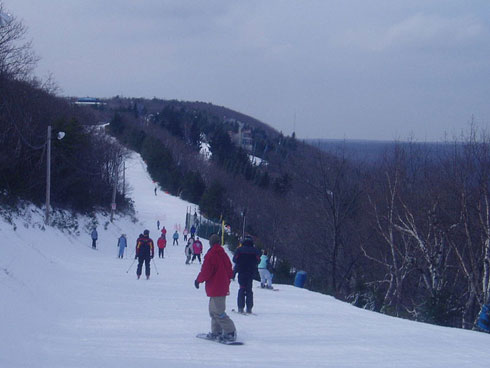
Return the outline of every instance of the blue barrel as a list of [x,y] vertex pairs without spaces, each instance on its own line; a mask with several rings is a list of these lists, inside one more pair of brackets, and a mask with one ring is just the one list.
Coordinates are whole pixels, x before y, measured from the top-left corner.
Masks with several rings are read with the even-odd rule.
[[294,286],[301,288],[303,288],[305,284],[306,280],[307,274],[305,271],[298,271],[295,277]]
[[482,310],[478,319],[477,324],[481,329],[487,332],[490,332],[490,306],[488,305],[483,305]]

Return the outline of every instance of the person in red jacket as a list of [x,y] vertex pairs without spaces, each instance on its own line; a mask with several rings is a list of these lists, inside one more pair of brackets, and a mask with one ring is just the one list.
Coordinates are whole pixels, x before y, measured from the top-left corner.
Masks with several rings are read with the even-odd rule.
[[205,287],[206,293],[209,298],[209,314],[211,318],[211,331],[208,335],[208,338],[219,339],[230,341],[236,341],[237,332],[233,322],[225,312],[226,306],[226,296],[229,295],[229,289],[230,281],[233,277],[233,271],[231,262],[220,243],[220,239],[218,235],[214,234],[209,237],[210,248],[205,255],[203,264],[201,270],[194,283],[195,287],[199,289],[199,284],[205,282]]
[[157,245],[159,249],[159,258],[164,258],[164,249],[166,246],[166,240],[164,234],[161,234],[157,241]]

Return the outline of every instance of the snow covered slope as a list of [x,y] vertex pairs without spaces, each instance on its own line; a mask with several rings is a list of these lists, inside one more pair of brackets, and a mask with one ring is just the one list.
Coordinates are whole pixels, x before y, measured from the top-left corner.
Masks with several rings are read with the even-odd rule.
[[[327,296],[286,285],[276,285],[281,291],[275,292],[255,288],[255,316],[245,316],[229,313],[237,326],[239,339],[245,342],[245,346],[226,346],[194,338],[196,333],[209,331],[208,300],[202,287],[197,291],[192,284],[200,268],[199,264],[185,265],[184,246],[167,245],[165,260],[155,258],[158,276],[153,263],[151,280],[136,280],[135,266],[126,274],[132,262],[136,237],[147,227],[154,241],[158,236],[156,219],[168,228],[167,240],[176,224],[183,226],[187,203],[161,192],[155,197],[153,184],[139,155],[134,154],[128,166],[127,179],[132,186],[139,223],[133,223],[128,219],[118,219],[104,229],[107,219],[100,217],[98,251],[92,251],[87,219],[79,219],[82,224],[80,236],[67,235],[53,229],[41,230],[33,222],[42,223],[42,214],[33,209],[30,225],[23,219],[16,219],[16,230],[9,224],[0,221],[0,367],[92,367],[120,368],[127,367],[163,368],[184,367],[403,367],[487,367],[490,348],[490,335],[469,331],[440,327],[398,319],[356,308]],[[116,239],[123,232],[129,236],[127,259],[117,259]],[[232,282],[230,296],[227,301],[229,311],[236,306],[237,284]]]

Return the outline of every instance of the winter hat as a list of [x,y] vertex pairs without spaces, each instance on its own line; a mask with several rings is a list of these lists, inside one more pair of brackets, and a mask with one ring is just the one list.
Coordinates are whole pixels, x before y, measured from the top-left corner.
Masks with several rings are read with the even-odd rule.
[[147,230],[144,230],[143,234],[146,236],[150,235],[149,234],[149,230],[145,229]]
[[216,244],[221,244],[219,236],[215,234],[212,234],[209,239],[209,243],[211,247],[212,246]]
[[243,241],[242,244],[245,246],[252,246],[254,245],[253,240],[250,236],[246,236]]

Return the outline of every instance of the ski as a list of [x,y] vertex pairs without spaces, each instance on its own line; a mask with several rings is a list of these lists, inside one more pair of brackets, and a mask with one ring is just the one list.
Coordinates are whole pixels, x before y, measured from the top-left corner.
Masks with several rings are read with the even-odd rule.
[[246,316],[252,315],[253,316],[259,316],[255,313],[253,313],[239,312],[238,310],[232,309],[232,312],[238,314]]
[[200,333],[196,335],[196,337],[202,339],[226,345],[244,345],[244,343],[243,342],[235,341],[229,341],[217,339],[208,338],[206,333]]

